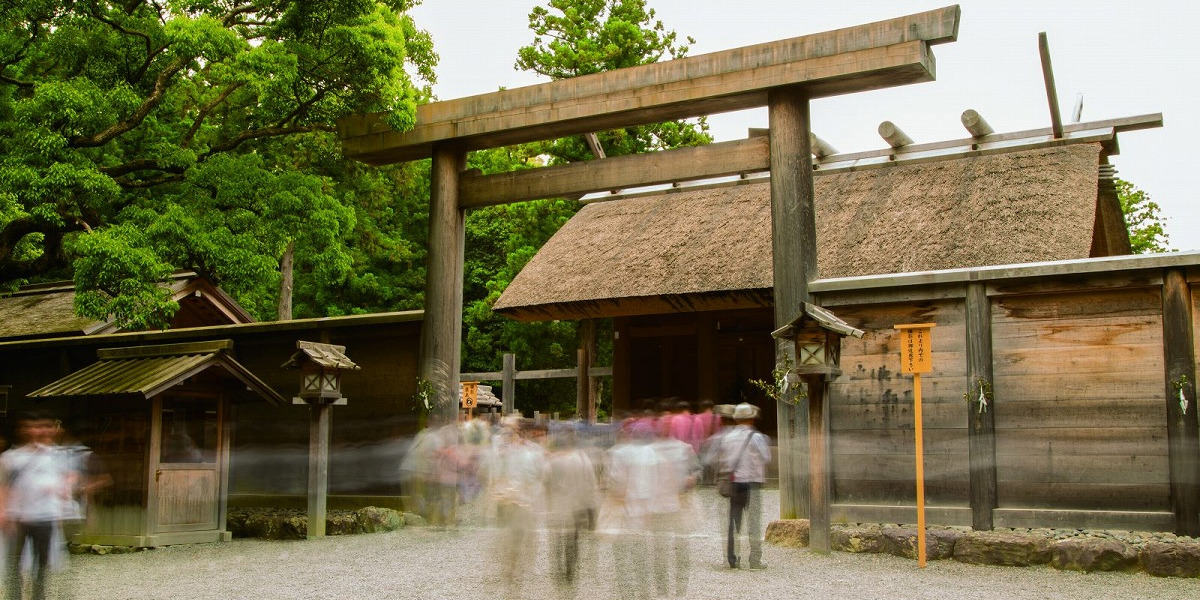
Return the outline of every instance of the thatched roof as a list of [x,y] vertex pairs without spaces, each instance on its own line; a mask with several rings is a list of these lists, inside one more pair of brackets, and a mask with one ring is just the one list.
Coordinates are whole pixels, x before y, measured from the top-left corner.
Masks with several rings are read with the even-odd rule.
[[[826,278],[1083,258],[1093,255],[1093,239],[1103,223],[1097,217],[1100,144],[1082,144],[856,171],[815,176],[819,277]],[[770,196],[768,183],[747,183],[588,204],[553,236],[508,287],[493,309],[517,319],[578,318],[770,305],[772,282]]]
[[[119,331],[114,322],[76,316],[74,307],[75,289],[70,281],[26,286],[9,296],[0,297],[0,340],[26,339],[111,333]],[[172,321],[171,328],[255,322],[255,318],[224,292],[193,273],[182,273],[174,276],[168,286],[174,300],[181,305]]]

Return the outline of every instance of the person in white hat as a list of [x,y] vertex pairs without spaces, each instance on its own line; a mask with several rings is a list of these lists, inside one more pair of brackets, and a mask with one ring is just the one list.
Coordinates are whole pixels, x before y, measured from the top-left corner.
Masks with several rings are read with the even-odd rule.
[[742,566],[738,552],[740,534],[744,533],[749,539],[748,568],[761,569],[767,566],[761,561],[763,532],[762,519],[762,487],[766,477],[766,467],[771,458],[768,436],[754,429],[754,421],[759,415],[759,408],[745,402],[734,407],[733,418],[736,423],[721,439],[721,472],[729,473],[733,482],[733,492],[730,497],[730,505],[726,554],[731,569]]

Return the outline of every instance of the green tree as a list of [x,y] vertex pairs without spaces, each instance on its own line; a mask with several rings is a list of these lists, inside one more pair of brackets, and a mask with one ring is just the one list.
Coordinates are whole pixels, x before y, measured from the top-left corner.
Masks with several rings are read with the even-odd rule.
[[173,308],[157,284],[175,269],[194,269],[224,286],[261,317],[272,315],[279,259],[290,241],[297,245],[297,263],[318,277],[339,281],[353,274],[354,259],[343,241],[356,229],[356,210],[330,177],[298,169],[300,148],[279,140],[330,134],[336,118],[354,112],[387,111],[393,128],[411,128],[416,105],[427,97],[436,58],[429,37],[405,14],[414,0],[248,0],[129,0],[124,2],[27,0],[0,2],[0,281],[10,286],[29,280],[73,275],[79,288],[77,310],[94,317],[115,316],[128,326],[160,326]]
[[1171,251],[1164,227],[1164,219],[1161,215],[1161,208],[1148,194],[1128,181],[1116,179],[1115,185],[1130,239],[1133,254],[1162,253]]
[[278,141],[285,145],[296,169],[323,178],[329,187],[329,194],[352,212],[353,227],[338,242],[339,270],[335,273],[322,266],[331,262],[320,259],[327,251],[318,245],[297,246],[293,314],[297,318],[423,309],[426,242],[428,235],[429,161],[417,161],[377,167],[346,159],[342,153],[340,141],[331,135],[321,132]]
[[[685,44],[680,43],[676,32],[665,27],[643,0],[549,0],[548,7],[536,6],[529,15],[530,29],[536,34],[532,44],[519,49],[515,68],[534,72],[557,80],[684,57],[695,40],[687,36]],[[606,156],[619,156],[708,143],[712,141],[706,121],[702,118],[695,121],[675,121],[596,132]],[[581,137],[571,137],[544,143],[538,151],[553,157],[552,163],[572,162],[592,158],[591,152]]]

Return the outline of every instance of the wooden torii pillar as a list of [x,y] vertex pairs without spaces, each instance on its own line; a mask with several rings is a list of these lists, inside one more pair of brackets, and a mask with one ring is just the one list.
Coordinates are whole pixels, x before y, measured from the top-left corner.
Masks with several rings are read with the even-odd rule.
[[[809,101],[816,98],[934,80],[935,63],[930,46],[956,40],[961,9],[956,5],[884,21],[669,61],[418,106],[414,129],[401,132],[390,129],[382,112],[339,119],[338,128],[346,156],[371,164],[387,164],[433,157],[429,266],[427,274],[426,317],[422,333],[421,376],[433,382],[439,396],[435,410],[452,419],[456,406],[461,330],[463,216],[466,209],[535,199],[575,196],[592,192],[771,170],[776,327],[784,325],[808,297],[808,283],[816,278],[815,212],[809,139]],[[759,107],[769,106],[771,137],[489,175],[463,171],[466,152],[618,128]],[[811,483],[804,447],[809,425],[808,406],[779,407],[781,518],[809,516],[809,490],[820,488],[827,503],[829,482]]]

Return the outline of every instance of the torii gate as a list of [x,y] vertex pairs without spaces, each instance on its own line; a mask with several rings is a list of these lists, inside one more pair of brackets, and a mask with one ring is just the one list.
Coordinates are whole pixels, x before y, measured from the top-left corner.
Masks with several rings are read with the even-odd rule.
[[[436,389],[436,411],[451,418],[457,409],[466,208],[737,174],[770,168],[771,178],[775,327],[786,325],[810,296],[807,284],[816,277],[816,237],[809,107],[810,99],[934,80],[935,63],[930,46],[956,40],[961,9],[956,5],[880,22],[669,61],[418,106],[414,129],[403,132],[392,131],[382,113],[345,117],[337,126],[346,156],[375,166],[432,157],[430,225],[424,324],[421,336],[420,375]],[[465,172],[466,152],[637,125],[765,106],[769,109],[770,137],[490,175]],[[814,534],[813,549],[827,551],[830,494],[827,435],[806,452],[798,440],[808,439],[808,431],[827,431],[828,416],[820,398],[810,399],[811,406],[778,404],[781,518],[810,517]]]

